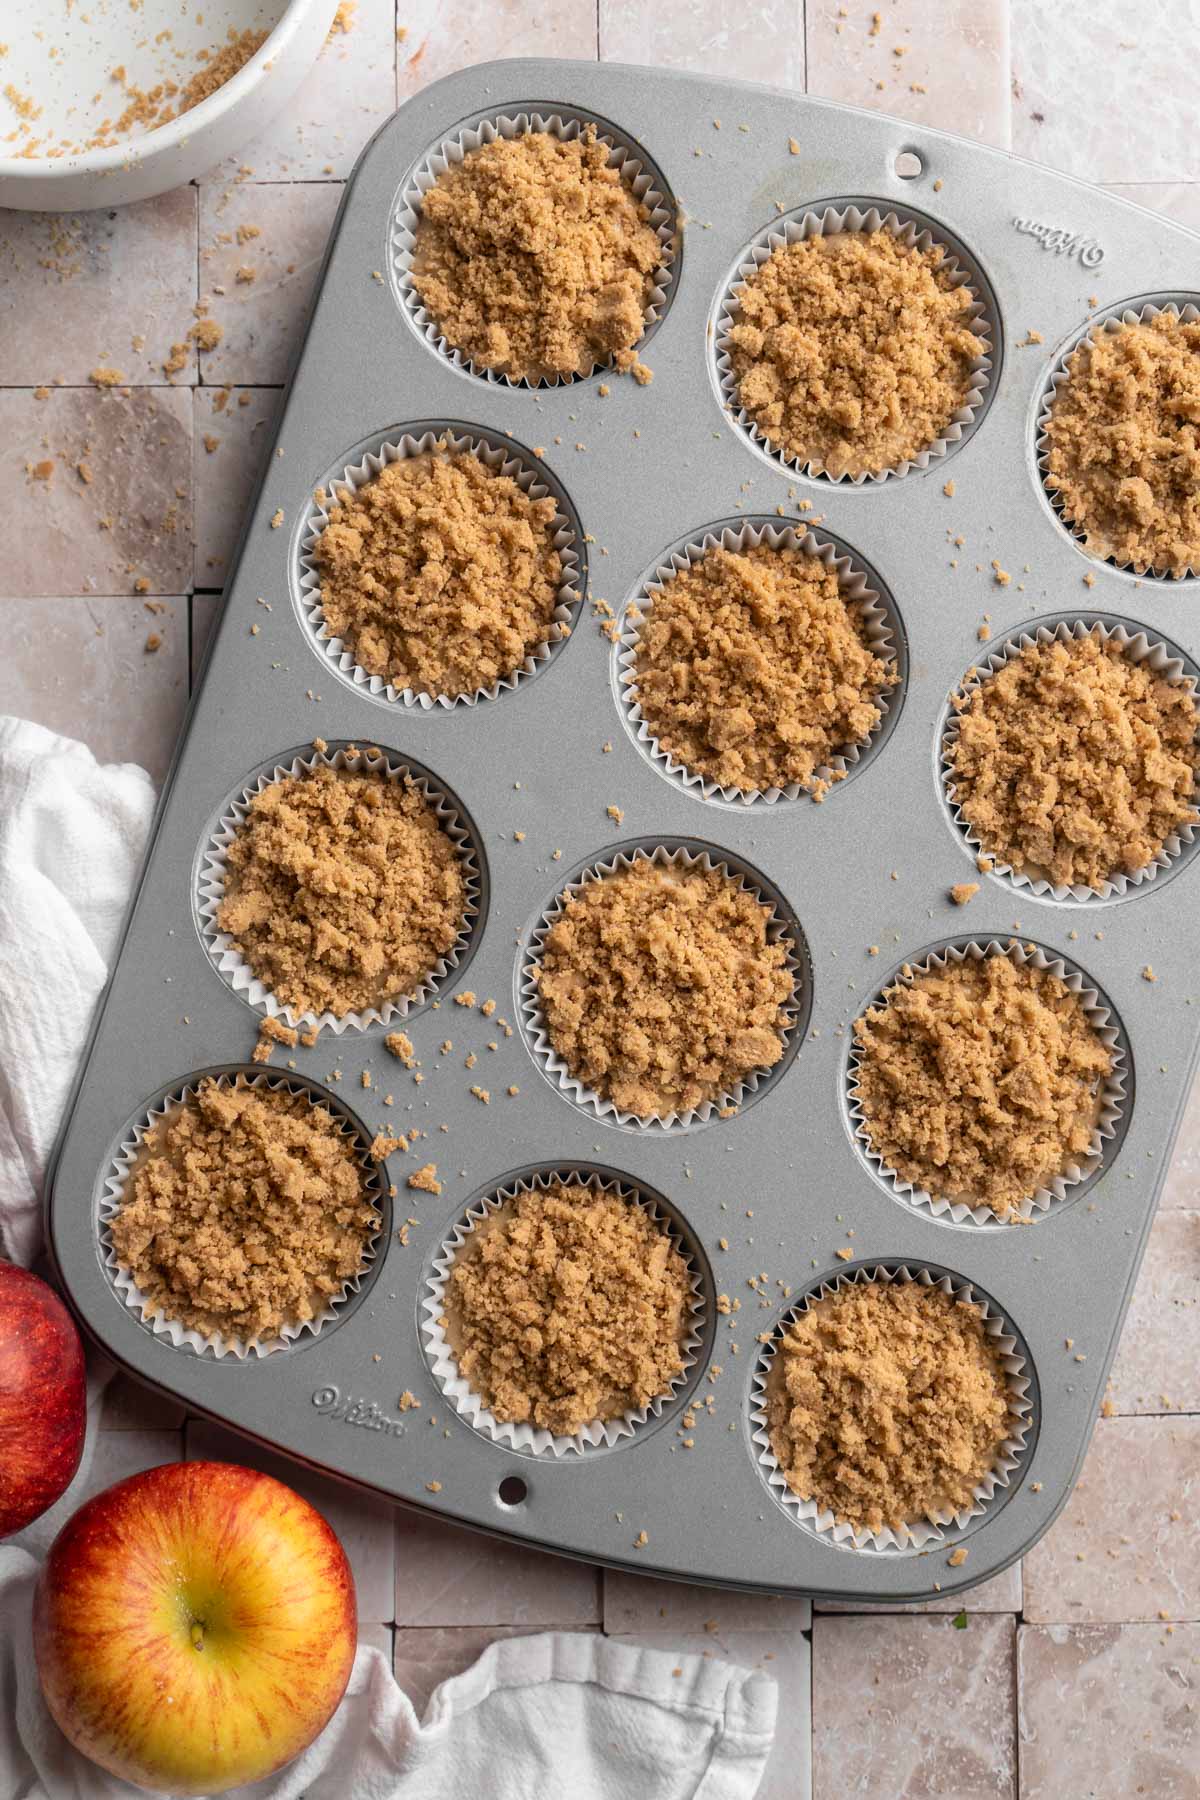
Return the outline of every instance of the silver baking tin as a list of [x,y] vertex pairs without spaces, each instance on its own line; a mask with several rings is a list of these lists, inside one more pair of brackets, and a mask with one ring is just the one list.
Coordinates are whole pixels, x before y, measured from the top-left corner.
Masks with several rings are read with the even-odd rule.
[[[1194,950],[1199,860],[1085,909],[977,873],[939,782],[939,734],[947,697],[980,649],[975,630],[987,611],[994,642],[1073,608],[1099,612],[1200,657],[1198,583],[1139,581],[1082,553],[1041,489],[1036,459],[1036,411],[1052,370],[1091,312],[1195,289],[1200,239],[1158,216],[1001,152],[883,117],[771,89],[631,67],[516,59],[439,81],[402,107],[365,150],[341,208],[276,442],[247,521],[237,564],[152,833],[147,860],[56,1155],[48,1228],[66,1292],[90,1332],[119,1363],[189,1407],[310,1464],[438,1516],[588,1560],[699,1582],[849,1600],[917,1600],[978,1584],[1027,1551],[1065,1503],[1087,1446],[1196,1060],[1200,989]],[[420,1086],[383,1048],[384,1027],[275,1054],[272,1067],[326,1087],[370,1129],[421,1126],[430,1136],[386,1165],[408,1245],[392,1237],[336,1329],[248,1365],[182,1354],[141,1326],[110,1286],[96,1230],[105,1173],[127,1130],[165,1090],[248,1059],[256,1021],[211,964],[193,917],[192,884],[217,811],[251,773],[319,735],[413,760],[453,793],[483,849],[481,930],[457,986],[497,1000],[497,1016],[426,1000],[403,1021],[423,1065]],[[685,1434],[678,1400],[620,1451],[530,1460],[484,1439],[444,1403],[421,1340],[419,1302],[444,1235],[473,1197],[540,1165],[594,1167],[665,1196],[714,1284],[742,1307],[715,1319],[713,1413]],[[613,649],[589,602],[621,608],[672,546],[742,512],[823,526],[885,582],[905,623],[909,672],[884,744],[818,806],[724,807],[663,776],[623,728]],[[633,1130],[581,1110],[545,1075],[520,1028],[519,977],[527,938],[571,871],[650,841],[686,839],[761,872],[801,923],[812,1005],[800,1051],[752,1107],[687,1135]],[[856,1153],[843,1082],[848,1027],[887,970],[960,937],[1005,941],[1019,920],[1021,938],[1068,957],[1105,995],[1128,1042],[1125,1135],[1097,1179],[1028,1226],[981,1231],[918,1212],[886,1189]],[[572,636],[534,678],[476,707],[400,709],[338,679],[302,626],[298,544],[314,486],[359,444],[436,422],[542,447],[585,532],[584,600]],[[643,146],[687,219],[664,314],[646,348],[652,386],[603,373],[549,390],[477,379],[424,341],[385,276],[392,214],[421,159],[483,110],[595,113]],[[862,1264],[904,1263],[973,1284],[1013,1326],[1028,1362],[1032,1416],[1026,1450],[1002,1501],[927,1552],[859,1556],[799,1530],[764,1488],[752,1434],[756,1344],[802,1287]],[[712,328],[745,245],[776,220],[848,196],[921,213],[963,245],[991,284],[997,324],[985,416],[959,444],[901,481],[833,485],[782,467],[737,430],[720,403]],[[407,1191],[406,1173],[436,1160],[443,1194]],[[981,889],[963,913],[946,890],[974,878]],[[900,151],[922,159],[915,181],[894,173]],[[769,1271],[765,1306],[745,1282]],[[398,1411],[406,1387],[422,1407]]]

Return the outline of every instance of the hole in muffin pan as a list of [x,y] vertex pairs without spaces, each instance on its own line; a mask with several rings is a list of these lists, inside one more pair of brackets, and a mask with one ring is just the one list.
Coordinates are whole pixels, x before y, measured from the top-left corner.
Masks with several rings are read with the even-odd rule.
[[503,1478],[497,1488],[497,1500],[505,1508],[512,1509],[523,1504],[528,1494],[527,1484],[521,1476],[510,1475]]
[[275,781],[316,765],[339,766],[352,746],[345,740],[334,740],[319,754],[310,742],[260,764],[226,797],[207,825],[195,855],[191,887],[194,924],[210,964],[227,987],[257,1013],[296,1028],[319,1024],[322,1031],[336,1035],[370,1029],[377,1025],[391,1027],[418,1016],[466,973],[480,943],[488,910],[490,888],[488,862],[480,832],[459,797],[425,765],[385,746],[356,744],[362,758],[351,764],[351,772],[409,774],[436,812],[440,822],[458,848],[466,887],[466,904],[462,929],[454,946],[412,995],[348,1015],[301,1013],[280,1002],[237,953],[229,936],[217,927],[216,913],[223,893],[225,852],[246,812],[248,799]]
[[623,726],[640,753],[664,779],[710,805],[740,810],[749,805],[771,805],[798,800],[813,804],[811,793],[793,784],[786,788],[752,792],[721,786],[691,770],[658,745],[632,697],[637,626],[629,620],[631,608],[646,612],[646,599],[652,585],[698,559],[689,550],[736,547],[736,540],[747,531],[763,534],[762,541],[773,544],[783,539],[789,527],[798,542],[812,538],[820,548],[829,547],[844,582],[852,589],[857,580],[878,615],[882,635],[876,652],[892,662],[897,684],[879,694],[880,721],[866,739],[832,759],[829,767],[844,774],[826,790],[823,803],[829,805],[843,788],[878,756],[898,723],[907,691],[909,660],[907,633],[893,594],[871,563],[841,538],[824,529],[776,515],[739,515],[701,527],[675,540],[643,574],[621,608],[611,662],[611,686]]
[[1200,318],[1200,291],[1164,290],[1139,294],[1098,309],[1055,349],[1033,403],[1029,425],[1030,473],[1040,504],[1086,560],[1140,584],[1153,581],[1175,589],[1200,580],[1200,568],[1176,577],[1166,570],[1121,563],[1086,547],[1083,534],[1067,517],[1062,497],[1050,478],[1048,466],[1049,445],[1042,430],[1060,379],[1066,375],[1066,361],[1089,335],[1105,326],[1107,321],[1137,322],[1158,312],[1171,311]]
[[[428,710],[473,705],[503,697],[549,669],[565,647],[581,613],[587,589],[587,555],[583,527],[567,490],[549,464],[506,433],[462,420],[422,419],[401,423],[360,440],[335,459],[307,489],[298,517],[288,560],[292,600],[306,640],[323,665],[358,694],[384,704]],[[499,680],[490,690],[439,696],[398,689],[388,680],[363,669],[340,639],[326,635],[321,604],[320,575],[311,550],[327,519],[327,510],[313,498],[319,488],[329,497],[338,485],[360,487],[376,477],[382,468],[411,454],[428,452],[442,438],[454,451],[475,451],[492,467],[512,477],[533,498],[549,497],[556,502],[555,542],[564,566],[554,619],[557,634],[531,651],[521,666]]]
[[905,181],[916,179],[924,173],[924,162],[918,151],[906,149],[897,153],[894,164],[894,172],[897,177]]
[[[684,1214],[658,1189],[604,1162],[530,1163],[482,1186],[457,1209],[426,1255],[417,1296],[417,1331],[430,1371],[445,1400],[480,1439],[508,1454],[530,1459],[560,1460],[582,1455],[591,1458],[625,1449],[672,1422],[691,1404],[711,1362],[716,1330],[715,1287],[708,1256]],[[525,1423],[497,1422],[459,1374],[453,1349],[442,1327],[446,1274],[476,1225],[521,1191],[544,1189],[555,1184],[577,1184],[620,1195],[642,1207],[675,1243],[687,1263],[693,1296],[683,1341],[685,1367],[665,1395],[634,1414],[608,1421],[602,1429],[593,1421],[571,1437],[553,1437],[548,1430]]]
[[678,287],[684,252],[677,202],[662,170],[637,139],[599,113],[583,112],[570,105],[539,101],[516,101],[501,108],[491,107],[462,120],[451,135],[437,139],[409,170],[391,205],[388,231],[389,271],[392,292],[410,328],[425,347],[471,379],[534,393],[603,378],[614,371],[611,357],[586,372],[559,379],[518,380],[474,364],[469,357],[444,342],[436,321],[428,314],[410,280],[413,239],[420,198],[446,164],[446,152],[464,145],[474,148],[482,127],[491,127],[494,135],[522,135],[509,128],[522,120],[566,138],[577,138],[588,124],[595,124],[599,139],[611,146],[610,167],[623,165],[639,199],[646,193],[652,202],[651,221],[669,247],[643,333],[632,348],[640,355],[663,322]]
[[856,1046],[852,1020],[848,1019],[839,1077],[843,1126],[858,1159],[875,1183],[901,1206],[941,1225],[979,1231],[1016,1229],[1055,1216],[1088,1195],[1117,1163],[1135,1104],[1135,1069],[1130,1041],[1119,1014],[1108,995],[1082,965],[1052,946],[1041,944],[1027,934],[1000,939],[964,934],[936,941],[899,960],[856,1011],[855,1018],[884,1003],[886,991],[902,980],[905,968],[921,973],[931,964],[961,963],[969,953],[1001,954],[1016,947],[1017,961],[1048,968],[1083,998],[1090,1021],[1113,1052],[1113,1071],[1096,1093],[1096,1129],[1101,1140],[1098,1151],[1080,1160],[1085,1166],[1079,1179],[1066,1182],[1063,1193],[1039,1189],[1040,1199],[1025,1201],[1001,1218],[986,1205],[933,1196],[916,1189],[888,1169],[868,1141],[852,1090],[856,1081]]
[[[978,258],[957,235],[939,221],[915,208],[880,197],[844,196],[812,199],[770,220],[746,242],[716,293],[708,325],[709,373],[722,410],[735,427],[736,435],[777,472],[782,468],[790,480],[803,479],[827,490],[841,486],[867,492],[906,476],[940,469],[974,437],[986,420],[1001,380],[1004,346],[1000,309],[992,284]],[[827,212],[845,215],[854,212],[864,215],[877,214],[882,222],[891,217],[942,247],[961,271],[980,308],[972,323],[987,344],[978,379],[978,397],[970,404],[969,413],[947,427],[939,448],[921,451],[910,463],[872,474],[834,476],[811,468],[790,452],[772,447],[740,406],[737,385],[725,348],[726,329],[738,314],[737,294],[752,266],[761,267],[769,257],[810,214],[820,218]],[[843,229],[859,229],[848,222]]]
[[[516,962],[517,1016],[527,1051],[542,1074],[567,1102],[593,1119],[623,1131],[684,1133],[720,1123],[720,1112],[731,1103],[740,1114],[775,1089],[799,1054],[812,1012],[813,977],[811,959],[802,924],[781,891],[754,865],[715,844],[696,838],[665,835],[627,840],[566,870],[522,932]],[[682,1118],[673,1113],[668,1119],[640,1117],[620,1109],[570,1075],[550,1044],[532,975],[546,931],[559,914],[561,896],[585,883],[650,856],[661,861],[660,852],[689,866],[721,867],[774,910],[768,934],[771,939],[790,938],[793,945],[793,990],[781,1059],[769,1070],[750,1073],[740,1093],[701,1105]]]
[[[918,1556],[968,1540],[979,1527],[986,1525],[1019,1490],[1036,1449],[1040,1426],[1040,1391],[1036,1366],[1023,1335],[1002,1307],[976,1282],[939,1263],[900,1258],[867,1258],[804,1279],[778,1314],[764,1342],[757,1344],[745,1399],[750,1451],[761,1479],[776,1506],[807,1536],[829,1550],[877,1556]],[[1003,1351],[1018,1425],[1004,1446],[1003,1476],[968,1518],[918,1527],[919,1543],[898,1543],[890,1531],[880,1534],[887,1542],[834,1521],[832,1513],[818,1514],[814,1504],[802,1504],[785,1482],[772,1453],[764,1408],[765,1386],[775,1353],[788,1327],[810,1304],[826,1293],[850,1285],[905,1275],[925,1285],[946,1288],[983,1308],[986,1319],[1000,1328],[989,1333],[1012,1347]]]
[[[935,779],[942,810],[955,837],[971,859],[972,879],[995,881],[1024,898],[1072,908],[1118,904],[1162,889],[1200,849],[1200,829],[1185,830],[1168,840],[1161,858],[1136,875],[1106,882],[1102,889],[1056,887],[1045,879],[1017,873],[997,858],[989,871],[979,872],[974,859],[992,854],[975,838],[952,798],[953,772],[947,754],[956,737],[956,714],[948,697],[939,714],[935,739]],[[1177,673],[1193,682],[1200,712],[1200,665],[1172,640],[1153,627],[1121,615],[1089,611],[1048,614],[988,642],[970,668],[982,671],[982,680],[968,681],[967,670],[953,692],[972,691],[989,679],[997,659],[1007,658],[1026,644],[1043,641],[1043,634],[1061,635],[1064,628],[1101,626],[1106,632],[1126,634],[1139,661],[1143,645],[1164,651],[1170,660],[1163,673]]]
[[[231,1063],[202,1068],[164,1086],[125,1122],[103,1161],[93,1203],[93,1226],[97,1256],[115,1303],[124,1309],[154,1345],[175,1353],[201,1357],[210,1366],[245,1370],[262,1357],[299,1353],[337,1329],[368,1297],[384,1264],[392,1230],[392,1204],[383,1166],[370,1160],[369,1149],[373,1136],[355,1111],[334,1091],[303,1075],[246,1063]],[[269,1340],[261,1345],[218,1351],[211,1342],[188,1342],[165,1321],[142,1317],[129,1281],[121,1276],[106,1228],[119,1209],[122,1192],[144,1133],[187,1098],[208,1078],[227,1085],[242,1082],[303,1096],[333,1113],[354,1145],[365,1177],[365,1190],[381,1221],[366,1246],[365,1266],[324,1318],[297,1328],[297,1335]]]

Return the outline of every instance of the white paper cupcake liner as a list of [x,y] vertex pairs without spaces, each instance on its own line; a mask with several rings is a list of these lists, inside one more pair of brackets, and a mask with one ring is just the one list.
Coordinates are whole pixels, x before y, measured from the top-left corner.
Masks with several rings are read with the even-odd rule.
[[243,1362],[277,1353],[306,1336],[316,1337],[327,1325],[344,1317],[387,1240],[389,1201],[380,1167],[371,1161],[365,1141],[335,1098],[300,1083],[269,1074],[245,1071],[213,1077],[222,1086],[250,1087],[284,1092],[325,1107],[341,1127],[345,1139],[356,1145],[366,1198],[379,1213],[380,1224],[364,1244],[363,1269],[346,1283],[341,1293],[316,1319],[283,1327],[277,1337],[249,1341],[217,1333],[211,1338],[157,1312],[137,1287],[131,1271],[120,1267],[109,1228],[121,1209],[125,1186],[136,1164],[146,1133],[187,1103],[196,1100],[201,1078],[178,1086],[145,1112],[122,1140],[105,1179],[99,1205],[98,1230],[103,1267],[115,1291],[124,1304],[156,1337],[178,1349],[217,1360],[232,1358]]
[[[965,1281],[924,1268],[893,1264],[860,1267],[822,1280],[783,1315],[757,1363],[752,1385],[751,1404],[752,1434],[762,1472],[774,1496],[803,1528],[839,1548],[883,1554],[927,1550],[946,1541],[947,1531],[961,1531],[996,1505],[1009,1488],[1023,1456],[1033,1420],[1030,1380],[1016,1334],[1003,1315]],[[814,1500],[802,1500],[788,1485],[771,1446],[766,1408],[767,1379],[782,1337],[790,1323],[814,1302],[850,1285],[895,1281],[935,1288],[979,1309],[986,1333],[999,1350],[1008,1381],[1012,1426],[1010,1434],[998,1447],[995,1465],[976,1486],[971,1506],[958,1512],[944,1511],[934,1518],[910,1522],[898,1532],[886,1527],[876,1533],[836,1520],[832,1511],[820,1508]]]
[[[418,438],[407,434],[375,439],[349,464],[323,484],[324,501],[314,497],[301,524],[298,547],[297,596],[300,617],[319,653],[352,686],[386,702],[428,710],[474,704],[513,689],[540,670],[567,638],[581,599],[580,533],[566,508],[565,498],[539,461],[515,443],[480,433],[463,434],[448,428],[425,430]],[[531,499],[554,498],[557,509],[552,525],[553,545],[562,560],[562,578],[546,639],[528,653],[519,667],[490,686],[455,695],[436,695],[398,687],[361,667],[344,641],[327,630],[321,599],[321,574],[313,552],[329,520],[328,508],[342,490],[356,491],[373,480],[391,463],[440,449],[476,455],[490,469],[511,478]]]
[[909,975],[894,974],[864,1005],[863,1013],[887,1004],[887,989],[948,965],[1005,954],[1017,963],[1051,973],[1080,998],[1087,1020],[1114,1057],[1111,1073],[1098,1094],[1098,1112],[1087,1155],[1079,1162],[1070,1164],[1050,1182],[1003,1215],[986,1202],[969,1202],[931,1194],[892,1170],[873,1147],[867,1122],[856,1093],[860,1056],[852,1038],[847,1067],[847,1095],[849,1114],[856,1145],[870,1168],[898,1199],[931,1217],[960,1224],[988,1227],[1035,1220],[1068,1198],[1069,1192],[1098,1171],[1123,1122],[1128,1064],[1122,1034],[1104,999],[1077,968],[1062,956],[1050,957],[1038,945],[995,940],[951,943],[922,960],[904,965]]
[[1039,474],[1051,506],[1064,529],[1090,559],[1100,564],[1130,572],[1143,579],[1175,582],[1200,575],[1200,566],[1190,565],[1178,574],[1146,564],[1120,560],[1088,545],[1086,531],[1074,523],[1067,514],[1065,501],[1050,471],[1049,460],[1052,447],[1047,431],[1058,389],[1069,377],[1068,363],[1072,355],[1086,340],[1099,332],[1114,333],[1126,326],[1147,323],[1164,311],[1190,324],[1200,318],[1200,310],[1193,304],[1164,299],[1162,303],[1148,302],[1137,308],[1121,304],[1096,315],[1072,338],[1051,370],[1039,404],[1036,428],[1036,452]]
[[[959,443],[974,423],[985,398],[997,339],[997,326],[985,284],[965,266],[953,242],[918,215],[894,207],[883,213],[873,205],[866,210],[849,203],[774,221],[751,241],[740,260],[719,307],[714,340],[718,387],[728,414],[748,439],[773,460],[809,478],[831,484],[874,485],[924,469]],[[971,385],[962,405],[955,411],[943,434],[913,457],[883,471],[834,475],[770,441],[740,403],[738,381],[729,355],[729,333],[739,317],[741,288],[778,250],[813,237],[851,232],[874,232],[883,229],[891,232],[907,247],[923,250],[936,245],[945,253],[941,268],[950,275],[954,286],[968,286],[975,299],[964,320],[985,345],[985,352],[973,363]]]
[[562,141],[578,140],[593,126],[598,141],[609,149],[608,167],[617,169],[633,196],[646,208],[647,217],[665,251],[647,305],[643,335],[632,348],[639,351],[666,309],[677,260],[675,210],[642,148],[605,122],[557,109],[549,113],[529,112],[490,114],[440,143],[417,166],[399,195],[390,226],[389,243],[393,284],[399,300],[421,338],[456,367],[480,379],[510,387],[533,389],[568,385],[614,367],[614,358],[607,357],[572,375],[516,379],[475,363],[466,353],[449,344],[413,286],[412,265],[418,221],[424,196],[448,168],[460,165],[470,153],[499,139],[512,140],[530,131],[548,132]]
[[[1186,823],[1166,840],[1154,860],[1133,874],[1115,874],[1095,888],[1079,885],[1066,886],[1018,871],[982,843],[958,805],[951,754],[959,736],[960,715],[952,706],[947,715],[942,741],[941,770],[944,793],[953,818],[973,855],[991,860],[991,873],[1006,877],[1014,887],[1061,902],[1106,902],[1146,886],[1191,848],[1197,837],[1196,823]],[[1145,663],[1155,673],[1196,694],[1199,674],[1177,648],[1117,622],[1109,623],[1097,615],[1076,615],[1018,633],[980,657],[958,689],[959,694],[972,695],[1007,663],[1032,646],[1083,639],[1095,630],[1105,642],[1116,642],[1132,663]],[[1196,732],[1200,738],[1200,716]]]
[[[448,794],[426,773],[373,747],[343,746],[294,758],[264,771],[230,800],[207,844],[199,868],[195,911],[203,944],[222,979],[254,1009],[293,1028],[318,1028],[336,1035],[401,1020],[425,1004],[448,981],[452,981],[479,925],[481,894],[480,854],[476,836]],[[245,961],[232,938],[219,927],[218,914],[224,891],[229,849],[248,818],[251,799],[280,779],[303,777],[321,766],[358,773],[379,774],[397,786],[407,777],[429,806],[459,853],[465,889],[463,921],[454,944],[410,995],[339,1017],[328,1010],[299,1012],[281,1002]]]
[[868,648],[897,672],[897,686],[881,690],[876,699],[881,719],[865,739],[847,746],[816,774],[826,782],[837,782],[879,745],[903,678],[898,653],[904,637],[893,601],[872,584],[851,553],[840,553],[834,542],[808,528],[785,526],[762,517],[702,534],[670,552],[625,608],[616,647],[618,691],[632,736],[658,768],[680,785],[709,800],[742,805],[767,804],[813,796],[797,782],[764,790],[724,786],[689,768],[663,747],[644,720],[638,701],[636,655],[642,625],[653,612],[654,597],[675,574],[701,561],[711,550],[744,551],[765,544],[772,549],[798,549],[817,558],[835,571],[843,600],[858,607]]
[[[647,1422],[657,1420],[685,1386],[701,1352],[705,1307],[700,1274],[688,1249],[669,1216],[642,1190],[616,1178],[569,1166],[548,1169],[501,1186],[473,1204],[453,1228],[435,1258],[422,1303],[421,1329],[433,1373],[447,1399],[470,1425],[496,1443],[528,1455],[562,1456],[626,1444]],[[451,1267],[478,1224],[520,1194],[560,1185],[579,1185],[603,1194],[615,1195],[639,1207],[665,1235],[686,1261],[691,1285],[689,1328],[680,1348],[683,1366],[666,1391],[644,1406],[608,1420],[592,1420],[572,1436],[555,1435],[543,1427],[497,1420],[460,1372],[441,1320],[444,1313],[446,1289]]]
[[[807,982],[802,962],[804,940],[797,924],[784,916],[774,895],[749,874],[730,862],[682,846],[672,850],[660,844],[647,848],[640,845],[588,865],[579,876],[565,884],[540,919],[524,955],[520,979],[521,1020],[529,1048],[549,1079],[577,1106],[613,1123],[642,1130],[686,1128],[711,1121],[729,1109],[740,1109],[783,1072],[789,1061],[788,1053],[802,1034]],[[784,966],[793,982],[792,1000],[786,1007],[787,1021],[779,1030],[785,1053],[771,1069],[753,1070],[726,1093],[685,1112],[640,1116],[622,1109],[573,1076],[551,1042],[542,1011],[535,975],[542,956],[548,931],[563,915],[565,901],[593,882],[630,869],[643,860],[660,866],[721,872],[757,900],[773,907],[767,926],[768,942],[791,941]]]

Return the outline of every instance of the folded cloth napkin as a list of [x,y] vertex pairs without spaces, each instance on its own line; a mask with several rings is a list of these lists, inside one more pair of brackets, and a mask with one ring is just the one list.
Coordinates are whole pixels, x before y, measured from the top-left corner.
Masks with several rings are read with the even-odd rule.
[[40,1213],[44,1172],[96,1002],[101,992],[154,808],[154,790],[147,773],[133,765],[101,766],[86,747],[27,721],[0,717],[0,1254],[28,1265],[41,1242]]
[[[437,1689],[420,1721],[379,1649],[360,1647],[346,1695],[325,1732],[276,1778],[235,1790],[242,1800],[594,1800],[749,1800],[757,1788],[773,1739],[777,1684],[766,1675],[704,1657],[635,1648],[595,1635],[545,1634],[493,1643],[474,1666]],[[151,819],[155,797],[148,777],[133,765],[100,766],[85,747],[27,722],[0,718],[0,1253],[23,1264],[32,1261],[41,1243],[40,1209],[46,1164],[109,962]],[[67,1494],[15,1542],[0,1546],[0,1800],[112,1800],[139,1792],[74,1753],[46,1711],[31,1654],[31,1605],[39,1558],[90,1488],[86,1460]],[[89,1450],[109,1365],[89,1351]]]

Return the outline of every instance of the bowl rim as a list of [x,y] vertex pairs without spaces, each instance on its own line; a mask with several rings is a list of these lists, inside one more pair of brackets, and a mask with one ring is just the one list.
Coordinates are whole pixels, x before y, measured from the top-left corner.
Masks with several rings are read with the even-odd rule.
[[160,155],[185,146],[201,127],[212,124],[246,100],[262,85],[279,55],[286,51],[297,31],[313,10],[329,10],[331,25],[339,0],[287,0],[284,10],[256,52],[229,79],[184,114],[118,144],[56,157],[0,156],[0,179],[35,179],[42,184],[84,174],[100,174],[135,165],[143,165]]

